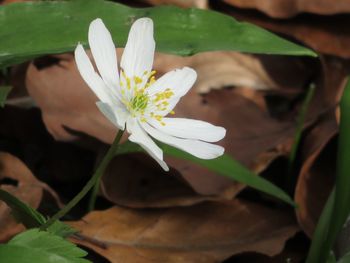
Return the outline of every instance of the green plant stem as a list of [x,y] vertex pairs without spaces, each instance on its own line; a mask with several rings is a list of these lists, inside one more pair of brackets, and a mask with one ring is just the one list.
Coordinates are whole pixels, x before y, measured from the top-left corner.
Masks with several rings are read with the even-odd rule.
[[305,122],[306,116],[311,100],[313,97],[315,89],[315,85],[311,84],[308,90],[305,98],[302,105],[297,121],[297,125],[292,147],[288,160],[288,168],[286,181],[286,185],[288,189],[292,189],[293,180],[292,175],[293,170],[296,156],[299,146],[301,139],[303,128]]
[[113,143],[106,154],[101,163],[94,174],[91,178],[83,188],[65,207],[59,211],[44,224],[41,226],[40,230],[45,230],[57,220],[58,220],[68,213],[94,186],[99,180],[103,174],[108,165],[111,160],[115,155],[115,153],[119,145],[120,140],[123,134],[123,130],[119,130],[119,131]]
[[98,192],[99,190],[101,178],[99,178],[96,182],[91,192],[91,193],[88,206],[88,210],[89,212],[93,210],[95,206]]

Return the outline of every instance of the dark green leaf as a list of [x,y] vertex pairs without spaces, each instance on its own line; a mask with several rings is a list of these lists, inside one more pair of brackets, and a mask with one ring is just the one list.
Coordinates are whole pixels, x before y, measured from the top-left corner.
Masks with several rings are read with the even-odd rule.
[[[164,144],[160,144],[165,154],[181,159],[187,160],[193,162],[221,175],[228,177],[234,180],[271,195],[280,199],[294,206],[295,206],[294,202],[291,199],[285,192],[273,184],[263,178],[256,175],[248,170],[235,160],[226,154],[218,158],[210,160],[202,160],[182,151],[170,146]],[[141,147],[131,142],[128,141],[119,146],[116,154],[122,154],[135,152],[139,152],[143,151]]]
[[101,17],[112,33],[114,40],[118,47],[124,46],[126,41],[128,32],[133,21],[141,17],[151,17],[155,23],[155,34],[158,51],[172,53],[180,55],[191,55],[198,52],[214,50],[231,50],[245,52],[273,54],[298,55],[317,56],[314,52],[304,47],[294,44],[252,24],[239,22],[232,17],[209,10],[191,9],[182,9],[177,7],[163,6],[148,8],[132,8],[108,1],[96,0],[78,0],[74,1],[52,1],[16,3],[0,7],[0,37],[0,66],[2,67],[17,63],[46,54],[58,53],[72,51],[78,42],[87,45],[87,33],[89,24],[94,18]]
[[[332,194],[323,211],[318,224],[315,237],[308,257],[307,263],[322,263],[326,262],[328,256],[333,246],[338,235],[350,213],[350,193],[349,189],[350,181],[350,161],[349,163],[350,155],[350,82],[349,79],[343,93],[340,104],[341,116],[339,130],[336,175],[336,184],[334,194]],[[318,227],[321,223],[322,227]],[[318,235],[318,230],[320,231],[319,236]]]
[[8,95],[12,89],[12,87],[10,86],[0,86],[0,107],[3,107],[5,103],[6,99]]
[[40,231],[37,229],[31,229],[16,236],[5,245],[0,245],[0,256],[1,262],[12,263],[59,263],[86,263],[91,261],[81,258],[87,255],[87,253],[72,243],[60,237],[45,231]]
[[[8,192],[0,188],[0,200],[4,201],[11,209],[11,212],[17,221],[21,222],[26,228],[30,228],[39,227],[46,222],[46,218],[40,213],[17,198]],[[77,231],[65,224],[59,221],[57,221],[46,230],[51,233],[65,238],[75,233]]]
[[77,232],[77,230],[76,230],[70,226],[60,221],[55,221],[54,223],[47,228],[47,231],[55,235],[65,238],[70,236]]
[[328,247],[328,251],[322,252],[325,245],[327,238],[332,211],[334,203],[334,189],[329,196],[327,201],[324,207],[314,233],[313,236],[311,246],[307,258],[306,263],[319,263],[322,259],[326,258],[329,251]]
[[11,209],[11,211],[14,217],[20,222],[24,224],[26,228],[29,228],[38,227],[46,221],[43,215],[24,203],[16,197],[4,190],[0,189],[0,200],[4,201]]

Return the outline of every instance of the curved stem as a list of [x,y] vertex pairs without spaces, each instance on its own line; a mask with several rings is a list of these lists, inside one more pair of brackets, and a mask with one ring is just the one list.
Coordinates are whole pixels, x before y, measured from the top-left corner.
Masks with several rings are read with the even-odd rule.
[[41,230],[45,230],[57,220],[58,220],[68,213],[91,189],[99,180],[103,174],[109,163],[114,156],[115,153],[117,149],[121,138],[123,134],[123,130],[119,130],[119,131],[113,143],[94,174],[79,193],[62,209],[59,211],[44,224],[40,227]]
[[88,212],[92,211],[94,208],[96,203],[97,195],[99,190],[101,178],[99,178],[96,182],[91,192],[89,201],[88,206]]

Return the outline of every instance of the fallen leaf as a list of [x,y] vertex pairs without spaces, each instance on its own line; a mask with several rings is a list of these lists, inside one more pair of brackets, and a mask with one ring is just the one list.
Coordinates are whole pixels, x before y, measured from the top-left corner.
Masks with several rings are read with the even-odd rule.
[[[225,146],[226,152],[246,166],[258,173],[265,169],[270,162],[279,156],[287,154],[290,148],[292,138],[294,134],[294,122],[281,122],[273,119],[253,102],[241,96],[230,89],[211,92],[202,97],[192,91],[181,100],[177,116],[197,117],[208,120],[227,129],[227,136],[221,143]],[[166,156],[166,161],[174,168],[171,172],[178,172],[195,191],[195,193],[177,178],[173,178],[171,174],[165,173],[151,161],[148,165],[142,164],[132,165],[136,160],[117,159],[111,165],[102,181],[102,192],[112,203],[134,207],[161,207],[178,205],[182,206],[213,199],[231,199],[242,190],[245,186],[229,179],[216,174],[204,168],[189,162]],[[194,113],[193,108],[197,109]],[[133,176],[124,176],[128,174]],[[198,196],[198,194],[207,196]]]
[[224,0],[225,2],[237,7],[241,8],[245,8],[256,9],[261,11],[267,14],[272,17],[277,18],[288,18],[294,16],[298,14],[307,12],[312,13],[324,15],[332,15],[342,13],[348,13],[350,10],[350,3],[346,0],[339,0],[335,2],[331,0],[310,0],[306,1],[302,0],[267,0],[263,1],[255,0]]
[[[45,190],[55,195],[53,191],[45,184],[36,179],[32,173],[23,162],[16,157],[8,153],[0,152],[0,188],[9,192],[33,208],[37,208],[42,200],[43,192]],[[0,242],[4,242],[17,233],[25,229],[22,224],[16,222],[14,218],[12,217],[10,209],[4,202],[0,201],[0,224],[2,227],[0,234]]]
[[[27,72],[26,85],[29,93],[43,111],[43,119],[49,131],[58,140],[71,140],[76,138],[64,129],[65,127],[84,132],[107,143],[111,143],[116,133],[115,128],[100,113],[95,105],[96,97],[86,85],[78,72],[72,55],[67,54],[60,56],[52,57],[45,62],[38,60],[30,65]],[[175,68],[186,66],[193,67],[198,73],[198,80],[193,90],[202,93],[206,93],[213,89],[217,89],[227,86],[241,86],[256,89],[276,89],[281,86],[288,88],[299,88],[304,86],[311,73],[306,65],[300,59],[281,57],[268,58],[267,56],[257,56],[245,55],[233,52],[205,52],[186,58],[163,54],[156,54],[154,67],[160,75]],[[278,79],[273,81],[267,72],[274,72],[273,75]],[[296,79],[291,72],[299,76]],[[122,50],[118,49],[119,58]],[[281,63],[285,67],[280,67]],[[64,86],[61,85],[64,80]]]
[[[281,86],[287,90],[302,90],[312,73],[312,69],[305,64],[303,59],[283,57],[274,57],[245,55],[233,52],[207,52],[185,58],[157,53],[154,66],[159,75],[178,67],[189,66],[196,69],[199,77],[196,86],[180,102],[176,110],[176,116],[205,120],[224,127],[228,130],[228,135],[223,143],[228,153],[233,155],[237,160],[256,172],[262,171],[276,157],[287,153],[290,146],[290,140],[293,136],[294,122],[282,122],[271,118],[264,104],[264,94],[256,91],[247,93],[243,87],[249,87],[257,90],[262,89],[278,90]],[[77,138],[67,131],[66,127],[73,130],[85,133],[110,144],[114,138],[116,131],[115,127],[98,111],[94,103],[96,99],[89,88],[85,85],[76,68],[72,55],[66,54],[61,56],[51,57],[49,61],[37,60],[29,66],[26,83],[30,94],[41,108],[44,121],[49,131],[56,139],[69,140]],[[169,159],[169,164],[176,168],[196,192],[205,195],[219,195],[223,198],[231,198],[245,187],[225,178],[214,174],[200,167],[179,160]],[[104,192],[109,198],[116,195],[109,190],[120,188],[109,184]],[[234,86],[241,87],[239,91],[235,89],[208,92],[213,89],[222,89],[223,86]],[[124,179],[124,184],[133,185],[134,177]],[[203,98],[197,93],[207,93]],[[119,56],[123,50],[118,49]],[[291,72],[298,75],[297,79]],[[61,86],[62,81],[66,84]]]
[[[201,182],[204,186],[207,182],[211,183],[211,190],[216,189],[216,195],[203,195],[199,194],[185,181],[177,170],[172,168],[169,172],[164,172],[151,158],[144,154],[130,154],[126,156],[118,156],[113,159],[109,165],[103,177],[101,184],[102,195],[115,204],[134,208],[157,207],[187,206],[209,200],[216,200],[224,198],[231,198],[245,187],[240,184],[218,179],[210,181],[211,177],[207,178],[206,173],[202,174]],[[220,182],[226,182],[226,189],[218,189]]]
[[[350,49],[348,48],[350,45],[350,30],[348,27],[338,26],[349,24],[349,16],[329,16],[301,15],[289,20],[276,20],[261,15],[254,12],[245,11],[233,8],[227,4],[224,4],[220,1],[215,1],[215,8],[220,11],[231,15],[239,20],[252,23],[277,33],[292,37],[310,47],[317,52],[325,54],[334,55],[345,58],[350,58]],[[316,3],[318,1],[312,1]]]
[[84,217],[81,221],[68,223],[81,232],[82,239],[74,241],[81,245],[88,247],[105,257],[112,262],[138,262],[143,263],[170,262],[197,262],[219,262],[237,253],[252,251],[272,256],[281,252],[284,246],[285,241],[294,235],[298,229],[292,216],[285,211],[273,209],[249,202],[236,200],[223,202],[207,202],[190,207],[150,210],[136,210],[118,207],[113,207],[107,210],[93,212]]
[[334,116],[327,115],[310,132],[305,138],[303,146],[303,155],[305,159],[302,166],[295,191],[295,200],[298,205],[298,209],[296,211],[297,218],[300,225],[304,232],[310,237],[312,236],[320,215],[333,185],[335,177],[335,161],[336,152],[334,139],[338,129]]
[[117,131],[113,125],[103,116],[95,105],[96,97],[86,85],[77,70],[74,60],[72,60],[72,56],[67,54],[57,58],[50,58],[51,60],[45,63],[53,63],[43,68],[41,66],[42,61],[37,61],[37,64],[31,64],[27,70],[26,85],[30,95],[36,102],[42,111],[42,118],[49,132],[57,139],[65,141],[78,138],[65,130],[64,126],[77,131],[82,131],[91,136],[96,137],[105,142],[112,142],[115,136]]

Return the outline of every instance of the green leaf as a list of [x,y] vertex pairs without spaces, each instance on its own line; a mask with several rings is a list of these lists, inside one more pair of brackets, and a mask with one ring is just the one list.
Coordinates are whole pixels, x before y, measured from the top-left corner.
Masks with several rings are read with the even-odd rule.
[[350,155],[350,81],[349,79],[344,90],[340,103],[340,107],[341,115],[339,129],[338,146],[335,191],[329,198],[320,218],[316,231],[316,233],[306,263],[322,263],[326,262],[328,256],[335,242],[338,235],[350,213],[350,193],[349,189],[350,181],[350,161],[349,163]]
[[46,221],[43,215],[24,203],[16,197],[11,194],[8,192],[2,189],[0,189],[0,200],[4,201],[11,209],[13,216],[27,228],[39,227],[42,224]]
[[[40,213],[31,207],[24,203],[16,197],[8,192],[0,188],[0,200],[4,201],[11,209],[12,215],[27,228],[32,228],[39,227],[47,221],[45,217]],[[77,232],[76,230],[60,221],[57,221],[46,230],[51,233],[65,238]]]
[[0,107],[4,107],[5,102],[8,95],[12,89],[12,87],[10,86],[0,86]]
[[214,11],[195,9],[186,9],[170,6],[161,6],[149,8],[132,8],[108,1],[96,0],[77,0],[73,1],[45,1],[17,3],[0,6],[0,24],[5,26],[0,26],[0,66],[3,67],[47,54],[60,53],[74,50],[78,42],[87,45],[87,33],[89,24],[94,18],[101,17],[113,35],[113,39],[118,47],[125,46],[128,32],[133,21],[141,17],[150,17],[154,20],[155,28],[155,35],[158,51],[182,55],[191,55],[199,52],[215,50],[229,50],[254,53],[296,55],[317,56],[313,51],[283,39],[267,31],[249,23],[242,23],[229,16]]
[[52,234],[65,238],[66,238],[78,232],[77,231],[77,230],[66,224],[60,221],[55,221],[54,223],[47,228],[47,231]]
[[[263,178],[256,175],[244,167],[239,163],[226,154],[218,158],[210,160],[205,160],[197,158],[187,153],[177,149],[168,145],[163,144],[159,143],[165,154],[181,159],[187,160],[202,166],[223,176],[225,176],[256,189],[280,199],[293,206],[295,206],[295,204],[291,198],[282,190],[270,182]],[[115,154],[123,154],[135,152],[143,152],[142,148],[136,144],[128,141],[119,146]]]
[[5,245],[0,245],[0,256],[1,262],[12,263],[59,263],[86,263],[91,261],[81,258],[87,255],[85,251],[79,248],[74,244],[60,237],[45,231],[40,231],[37,229],[31,229],[16,236]]
[[326,258],[329,253],[329,247],[327,252],[323,250],[326,244],[327,239],[327,235],[329,228],[329,224],[331,219],[333,206],[334,206],[334,200],[335,194],[334,189],[329,196],[325,205],[322,212],[313,235],[311,246],[307,256],[306,263],[317,263],[322,262],[322,259]]

